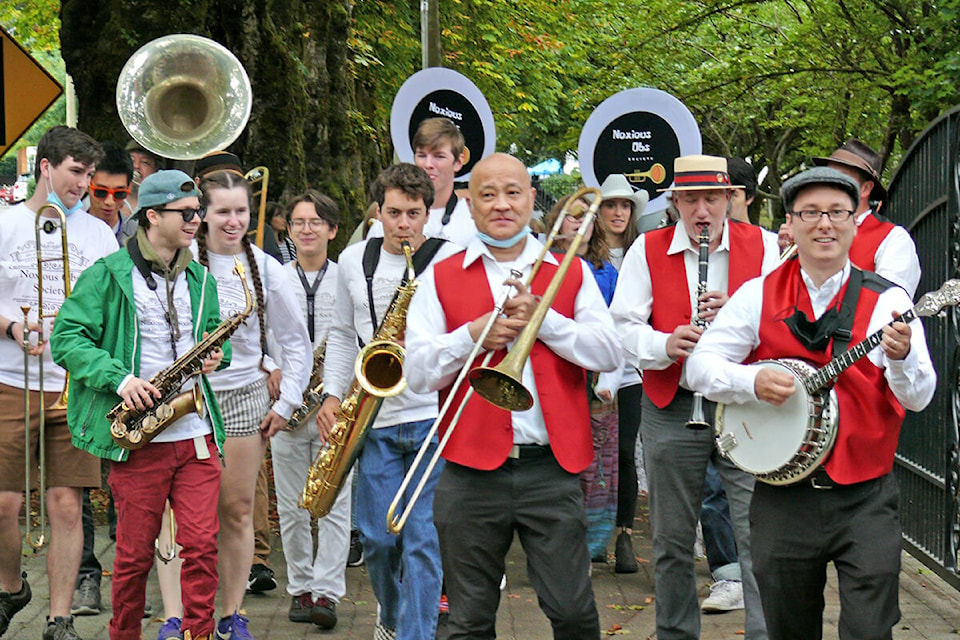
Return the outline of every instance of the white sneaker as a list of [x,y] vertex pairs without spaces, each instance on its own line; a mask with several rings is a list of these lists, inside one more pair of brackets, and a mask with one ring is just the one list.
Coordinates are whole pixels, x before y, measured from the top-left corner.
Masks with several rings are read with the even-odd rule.
[[705,613],[722,613],[735,610],[743,609],[744,607],[742,584],[741,581],[721,580],[711,585],[710,584],[711,594],[701,603],[701,610]]

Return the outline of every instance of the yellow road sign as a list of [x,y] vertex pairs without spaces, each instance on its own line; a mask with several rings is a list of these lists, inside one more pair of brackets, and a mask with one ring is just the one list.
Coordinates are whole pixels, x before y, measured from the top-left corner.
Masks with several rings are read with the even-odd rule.
[[63,93],[63,87],[8,34],[0,27],[0,103],[4,107],[0,111],[0,155],[4,154]]

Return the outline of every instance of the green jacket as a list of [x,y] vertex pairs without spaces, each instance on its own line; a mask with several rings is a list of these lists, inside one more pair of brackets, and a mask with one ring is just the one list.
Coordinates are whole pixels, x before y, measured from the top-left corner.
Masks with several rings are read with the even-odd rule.
[[[99,260],[84,271],[58,313],[50,340],[53,360],[70,372],[67,416],[74,446],[99,457],[119,461],[127,460],[129,451],[118,446],[112,438],[106,414],[122,400],[115,390],[129,373],[139,377],[140,361],[140,335],[133,290],[132,272],[135,265],[125,248]],[[192,261],[186,271],[194,323],[194,340],[199,341],[204,331],[212,332],[221,321],[215,281],[206,268]],[[207,411],[213,425],[215,438],[221,457],[225,431],[221,413],[207,378],[201,375],[200,380]],[[224,355],[220,368],[228,367],[232,352],[227,341],[222,347]]]

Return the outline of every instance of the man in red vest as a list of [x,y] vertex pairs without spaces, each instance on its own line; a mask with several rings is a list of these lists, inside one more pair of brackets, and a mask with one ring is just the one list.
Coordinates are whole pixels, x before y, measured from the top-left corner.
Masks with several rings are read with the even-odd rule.
[[[643,440],[653,534],[657,638],[699,638],[700,622],[693,552],[707,463],[712,459],[728,496],[739,555],[748,640],[766,637],[756,584],[751,571],[748,512],[754,479],[717,454],[711,431],[684,428],[691,415],[693,394],[684,374],[684,362],[703,333],[700,323],[709,323],[731,295],[743,282],[775,269],[779,253],[775,238],[755,226],[727,219],[732,189],[725,158],[697,155],[675,159],[673,200],[681,218],[676,225],[648,232],[639,238],[626,255],[610,310],[620,334],[627,363],[644,371],[640,432]],[[698,238],[702,227],[708,228],[707,280],[700,282]],[[714,405],[704,402],[704,417],[712,423]]]
[[[828,158],[820,157],[812,158],[816,166],[829,166],[853,178],[859,186],[855,214],[855,219],[858,230],[850,249],[850,260],[861,269],[873,271],[905,289],[912,299],[920,280],[921,272],[915,244],[906,229],[889,221],[877,212],[888,196],[881,182],[882,158],[868,146],[855,138],[851,138]],[[789,224],[785,224],[781,231],[789,232]]]
[[[599,638],[599,620],[590,579],[590,559],[586,543],[586,519],[578,475],[594,459],[584,371],[616,371],[622,364],[616,330],[590,269],[574,259],[543,322],[522,373],[523,384],[533,395],[532,409],[507,412],[472,394],[457,424],[451,425],[452,411],[440,422],[441,435],[453,430],[443,454],[446,462],[434,494],[434,511],[450,608],[449,638],[493,638],[506,554],[516,531],[528,558],[528,575],[557,638],[576,639]],[[496,365],[525,326],[557,269],[557,259],[548,253],[529,290],[522,284],[543,247],[528,230],[535,194],[523,163],[507,154],[494,154],[475,165],[470,180],[470,208],[478,233],[464,251],[436,264],[424,278],[410,306],[407,322],[405,373],[413,391],[439,390],[442,404],[470,354],[505,285],[516,288],[482,345]],[[465,383],[456,392],[455,409],[468,388]]]
[[[731,404],[764,402],[779,406],[796,393],[796,379],[786,372],[748,365],[761,359],[798,358],[819,366],[882,328],[881,344],[838,375],[834,385],[839,411],[835,443],[824,464],[808,478],[784,487],[757,482],[751,510],[754,567],[769,635],[772,639],[822,637],[823,590],[828,562],[838,570],[841,607],[839,636],[853,638],[888,638],[899,617],[898,596],[901,544],[896,480],[891,471],[905,409],[919,411],[927,405],[935,392],[936,376],[929,357],[922,324],[890,321],[912,305],[904,290],[873,273],[857,269],[848,257],[858,229],[853,215],[862,187],[849,176],[827,167],[816,167],[784,182],[781,196],[790,217],[799,254],[765,277],[748,282],[728,301],[687,362],[687,380],[710,399]],[[783,424],[758,424],[754,428],[775,429]]]

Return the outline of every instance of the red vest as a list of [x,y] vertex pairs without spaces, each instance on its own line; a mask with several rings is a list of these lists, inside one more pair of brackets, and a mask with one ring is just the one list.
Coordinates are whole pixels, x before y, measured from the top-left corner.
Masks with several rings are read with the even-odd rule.
[[[892,470],[899,433],[905,412],[888,386],[882,370],[874,365],[867,357],[863,357],[839,376],[835,382],[839,411],[838,431],[835,444],[824,466],[830,477],[839,484],[851,484],[879,477]],[[796,339],[783,320],[794,313],[794,304],[811,319],[813,314],[809,295],[800,275],[799,261],[792,259],[766,277],[763,289],[763,303],[759,333],[760,344],[745,362],[779,358],[800,358],[820,367],[829,362],[833,346],[822,352],[809,351]],[[852,329],[850,348],[865,339],[867,328],[879,294],[865,286],[860,293]],[[830,304],[834,305],[845,294],[845,285]]]
[[[538,340],[532,349],[530,356],[539,399],[552,451],[561,466],[570,473],[578,473],[587,467],[593,459],[593,447],[586,391],[586,372],[580,367],[561,358]],[[480,470],[494,470],[504,463],[514,443],[511,413],[492,404],[473,393],[443,452],[443,458],[455,463]],[[445,314],[447,332],[452,331],[493,309],[494,303],[482,259],[476,259],[465,271],[462,266],[464,254],[459,252],[434,266],[437,295]],[[575,300],[583,278],[580,260],[574,260],[552,305],[554,310],[568,317],[573,317]],[[542,295],[558,268],[544,261],[530,289],[534,295]],[[455,411],[450,411],[439,427],[441,437],[445,434]],[[465,382],[458,391],[452,407],[457,408],[469,385]],[[507,350],[499,350],[492,356],[491,366],[501,362]],[[440,405],[444,403],[451,390],[452,385],[440,390]],[[485,356],[482,352],[473,363],[477,367]]]
[[857,228],[857,232],[850,248],[849,255],[851,262],[863,270],[875,271],[875,255],[880,245],[895,226],[892,222],[880,220],[874,213],[870,213]]
[[[683,251],[669,256],[667,252],[674,235],[674,226],[648,232],[644,235],[647,262],[651,279],[653,301],[649,323],[657,331],[672,333],[677,327],[691,322],[692,312]],[[764,255],[763,232],[759,227],[735,221],[728,220],[730,252],[728,284],[728,294],[732,295],[744,282],[760,275]],[[683,359],[662,370],[643,370],[643,391],[657,407],[664,408],[673,401],[680,380]]]

